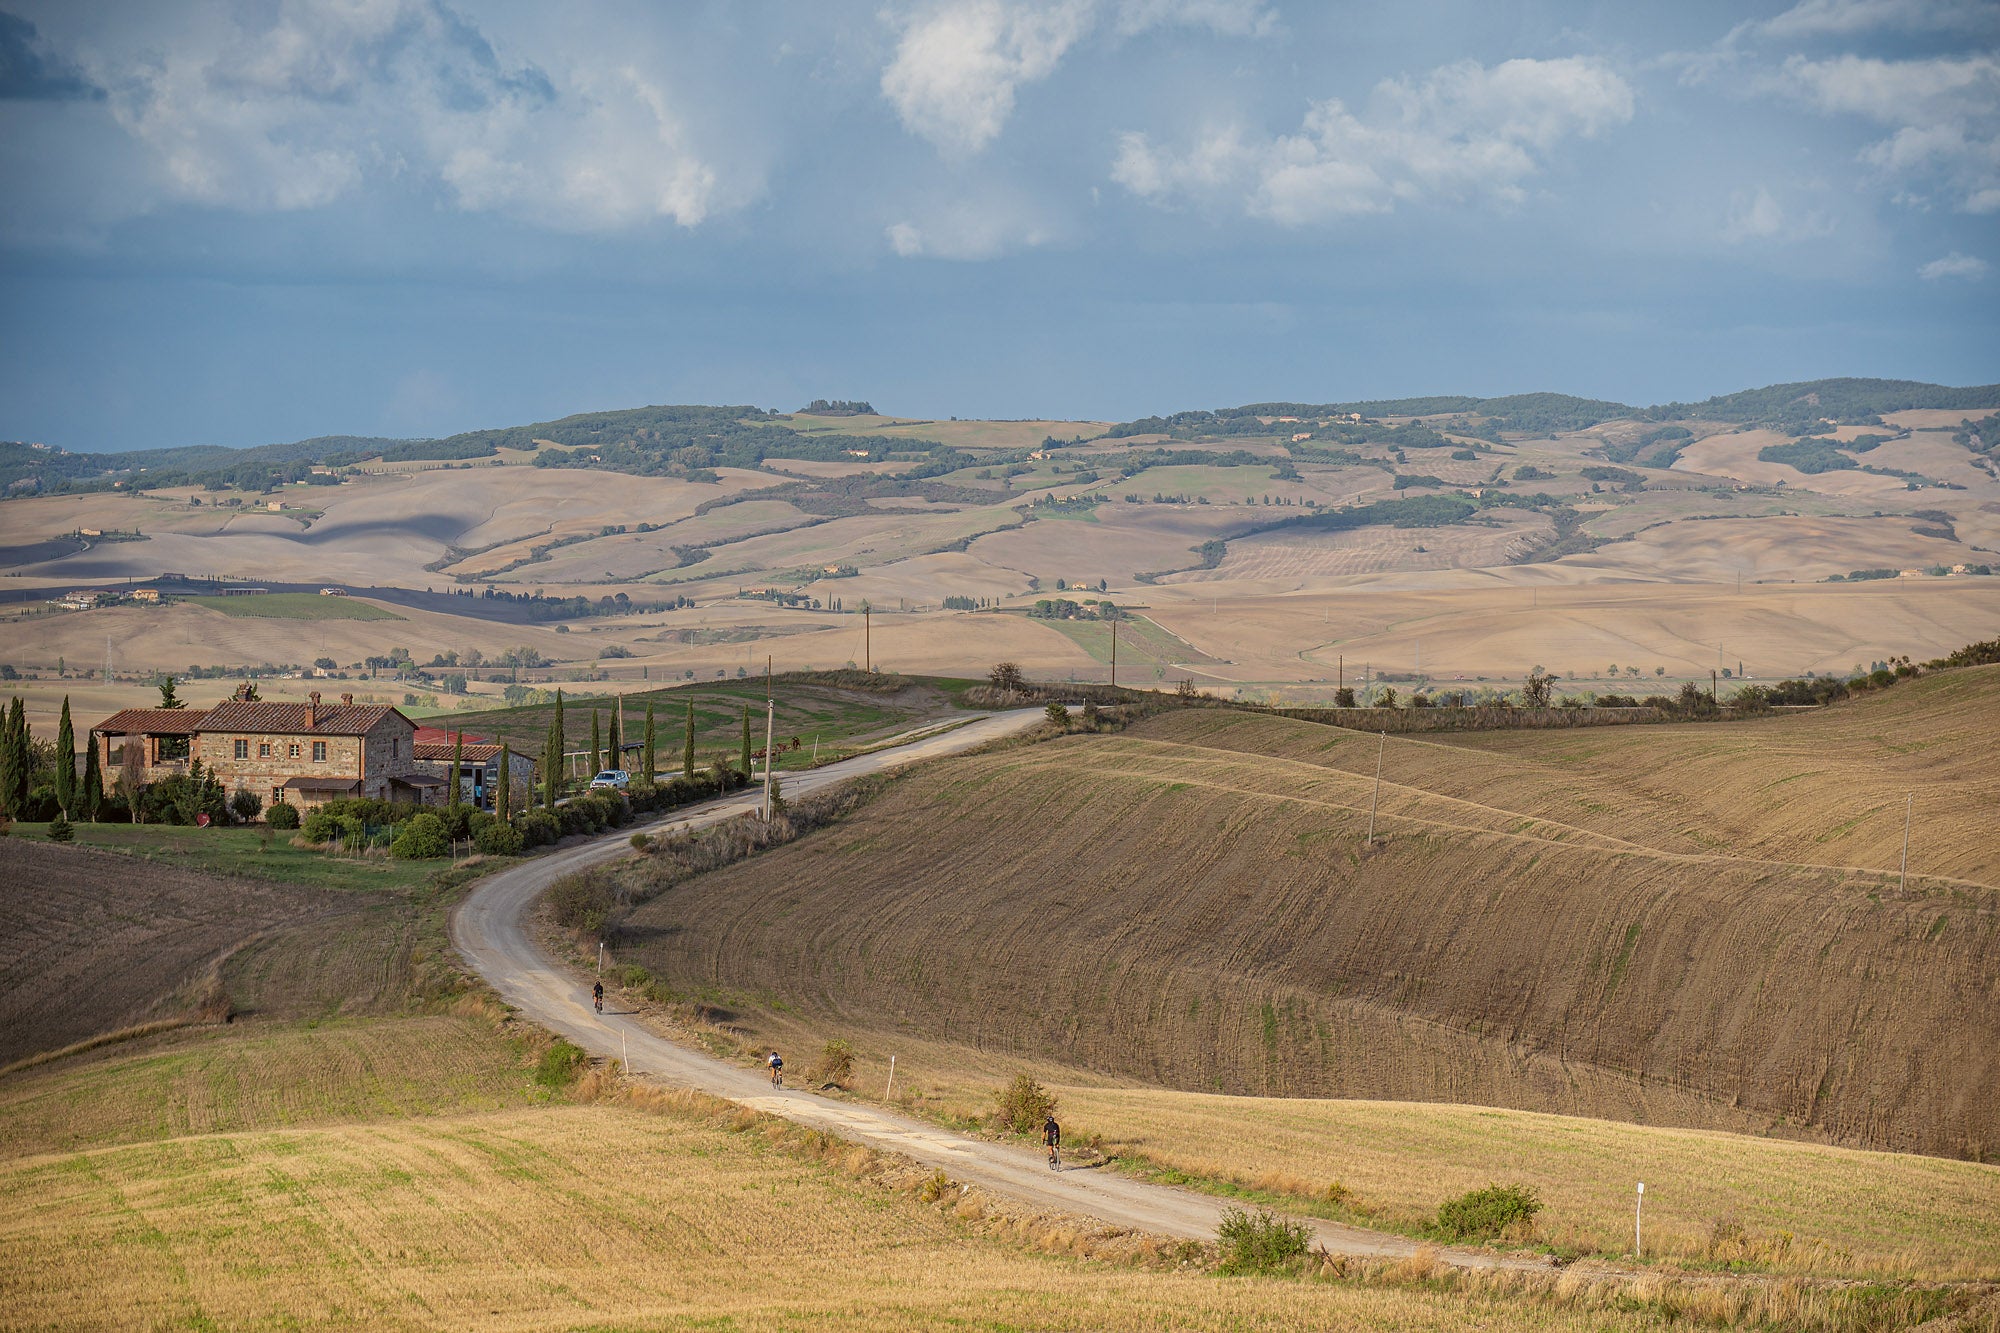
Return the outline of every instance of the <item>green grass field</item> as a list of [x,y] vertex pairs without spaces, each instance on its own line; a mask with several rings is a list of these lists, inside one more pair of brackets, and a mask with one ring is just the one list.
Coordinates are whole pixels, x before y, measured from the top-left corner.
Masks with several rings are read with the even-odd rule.
[[[733,762],[740,753],[743,710],[749,707],[753,750],[763,749],[765,730],[765,685],[759,678],[724,683],[698,684],[611,696],[565,696],[565,747],[573,751],[590,746],[593,709],[607,745],[610,720],[622,703],[626,743],[642,743],[646,705],[655,707],[658,762],[662,772],[677,772],[682,760],[687,703],[695,703],[696,765],[706,765],[718,758]],[[776,736],[785,747],[775,765],[780,772],[814,766],[830,762],[898,732],[950,714],[968,683],[921,681],[913,687],[914,698],[848,690],[781,677],[774,682]],[[472,734],[492,736],[526,754],[539,756],[553,713],[553,705],[530,706],[454,714],[449,723]],[[626,766],[636,770],[640,762],[637,752],[627,749]],[[802,744],[795,750],[788,745],[795,736]]]
[[[218,828],[122,823],[93,824],[79,821],[72,825],[76,844],[203,872],[247,876],[296,885],[356,891],[409,889],[421,883],[445,862],[395,860],[384,855],[361,858],[334,856],[317,849],[291,845],[291,835],[262,828]],[[46,837],[46,823],[15,824],[13,836],[40,840]]]
[[[1144,616],[1132,616],[1117,624],[1119,683],[1149,689],[1165,676],[1155,676],[1155,670],[1168,671],[1175,665],[1210,660],[1191,645]],[[1097,661],[1109,664],[1111,657],[1111,625],[1104,621],[1049,620],[1035,622],[1045,624],[1073,640]],[[1074,598],[1074,592],[1056,594]]]
[[184,598],[188,603],[234,617],[300,620],[349,620],[362,621],[403,620],[401,616],[381,606],[349,597],[322,596],[316,593],[273,593],[232,596],[201,596]]

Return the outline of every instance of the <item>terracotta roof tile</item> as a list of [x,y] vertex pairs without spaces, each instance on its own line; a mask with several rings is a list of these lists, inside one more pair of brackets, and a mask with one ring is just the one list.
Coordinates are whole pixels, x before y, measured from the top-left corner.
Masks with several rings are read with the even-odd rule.
[[390,705],[319,706],[317,726],[308,724],[312,706],[304,704],[229,701],[217,706],[202,721],[201,730],[207,732],[258,732],[278,734],[364,735],[397,710]]
[[121,710],[97,724],[96,731],[129,734],[191,734],[199,730],[207,715],[202,709],[174,709],[140,708]]
[[[412,758],[419,760],[449,763],[454,758],[455,744],[417,740],[412,747]],[[463,761],[469,764],[477,763],[483,764],[499,756],[502,750],[502,746],[489,744],[476,744],[468,742],[463,747]],[[517,755],[516,761],[521,762],[521,757]]]

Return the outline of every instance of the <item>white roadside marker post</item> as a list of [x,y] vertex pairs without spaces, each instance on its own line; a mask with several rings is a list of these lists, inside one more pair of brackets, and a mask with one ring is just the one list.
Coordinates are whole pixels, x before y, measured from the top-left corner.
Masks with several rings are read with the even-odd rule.
[[893,1084],[897,1057],[892,1054],[887,1085],[885,1087],[885,1101],[890,1100]]
[[1642,1257],[1642,1216],[1644,1189],[1644,1182],[1637,1182],[1637,1201],[1635,1205],[1635,1259]]
[[623,1072],[628,1076],[632,1073],[629,1061],[629,1053],[628,1044],[625,1032],[621,1029],[621,1067]]

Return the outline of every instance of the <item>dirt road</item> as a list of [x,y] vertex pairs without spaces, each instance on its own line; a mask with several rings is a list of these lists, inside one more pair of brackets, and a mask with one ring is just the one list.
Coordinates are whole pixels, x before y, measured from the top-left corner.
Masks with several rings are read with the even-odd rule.
[[[627,852],[627,832],[527,862],[484,881],[454,914],[451,934],[465,961],[526,1016],[598,1056],[625,1058],[636,1075],[696,1089],[942,1169],[955,1180],[976,1184],[1038,1207],[1092,1216],[1114,1226],[1179,1238],[1212,1239],[1226,1203],[1205,1195],[1139,1182],[1103,1169],[1051,1172],[1039,1152],[973,1139],[888,1110],[833,1101],[799,1090],[774,1090],[765,1075],[715,1059],[657,1035],[628,1015],[594,1012],[588,980],[570,975],[535,947],[526,924],[535,899],[556,877]],[[996,714],[953,730],[785,779],[789,795],[806,792],[850,778],[965,749],[1024,730],[1042,718],[1042,709]],[[1334,1253],[1395,1258],[1416,1251],[1417,1243],[1400,1237],[1314,1220],[1319,1241]],[[749,794],[678,812],[650,829],[679,829],[710,824],[757,808],[758,798]],[[1529,1261],[1450,1251],[1446,1260],[1468,1266],[1539,1267]]]

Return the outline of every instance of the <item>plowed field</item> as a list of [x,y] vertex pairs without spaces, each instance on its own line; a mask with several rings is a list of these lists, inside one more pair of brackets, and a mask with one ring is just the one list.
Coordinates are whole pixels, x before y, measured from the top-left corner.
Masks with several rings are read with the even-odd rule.
[[[631,935],[649,968],[687,984],[735,984],[859,1027],[889,1028],[1193,1090],[1473,1102],[1658,1123],[1798,1134],[1854,1144],[1963,1156],[2000,1143],[2000,1005],[2000,829],[1992,755],[2000,749],[2000,668],[1940,675],[1822,713],[1743,724],[1390,743],[1375,848],[1364,847],[1377,741],[1315,724],[1204,710],[1165,716],[1118,737],[1079,737],[927,768],[840,826],[678,888],[637,912]],[[1907,890],[1897,885],[1903,793],[1920,786],[1924,823]]]

